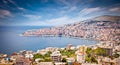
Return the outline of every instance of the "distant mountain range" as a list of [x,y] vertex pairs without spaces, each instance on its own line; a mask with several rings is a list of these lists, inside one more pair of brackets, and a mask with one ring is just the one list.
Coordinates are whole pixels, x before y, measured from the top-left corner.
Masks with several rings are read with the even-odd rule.
[[48,28],[40,29],[33,31],[29,31],[23,32],[25,33],[22,35],[26,36],[35,35],[39,36],[38,35],[42,36],[46,35],[61,36],[69,36],[73,37],[88,38],[95,39],[101,41],[109,41],[116,42],[120,42],[120,16],[115,16],[103,15],[105,16],[101,16],[86,20],[82,21],[72,24],[68,24],[63,26]]

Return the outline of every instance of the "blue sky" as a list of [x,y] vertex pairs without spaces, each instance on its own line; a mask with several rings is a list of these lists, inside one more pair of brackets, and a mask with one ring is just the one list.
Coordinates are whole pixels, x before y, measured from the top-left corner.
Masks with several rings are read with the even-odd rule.
[[105,15],[115,15],[120,16],[120,1],[118,0],[0,0],[0,26],[57,26],[65,24],[69,24],[72,23],[77,22],[88,19],[98,16]]

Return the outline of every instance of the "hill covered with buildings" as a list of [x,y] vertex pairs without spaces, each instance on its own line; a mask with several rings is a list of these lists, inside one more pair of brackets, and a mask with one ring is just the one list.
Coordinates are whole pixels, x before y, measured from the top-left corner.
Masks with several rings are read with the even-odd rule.
[[40,29],[32,31],[31,29],[31,31],[27,31],[22,34],[25,36],[32,36],[30,35],[34,36],[32,35],[39,36],[47,36],[45,35],[54,36],[68,36],[82,38],[86,38],[95,39],[101,41],[110,41],[119,42],[120,40],[120,16],[116,16],[104,15],[105,16],[101,16],[86,20],[78,22],[71,24],[69,24],[62,26],[47,28]]

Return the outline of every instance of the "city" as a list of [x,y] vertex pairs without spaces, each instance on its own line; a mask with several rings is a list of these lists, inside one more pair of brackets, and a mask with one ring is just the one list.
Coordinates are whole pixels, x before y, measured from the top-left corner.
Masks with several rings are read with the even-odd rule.
[[120,65],[120,0],[0,0],[0,65]]
[[102,42],[98,43],[94,45],[88,45],[90,46],[82,45],[75,46],[71,44],[70,44],[64,48],[50,47],[44,48],[46,49],[37,50],[36,52],[32,51],[20,50],[22,51],[12,53],[11,55],[4,54],[0,54],[0,65],[120,65],[120,43],[116,43],[116,45],[112,44],[114,43],[109,42],[103,43],[105,42]]

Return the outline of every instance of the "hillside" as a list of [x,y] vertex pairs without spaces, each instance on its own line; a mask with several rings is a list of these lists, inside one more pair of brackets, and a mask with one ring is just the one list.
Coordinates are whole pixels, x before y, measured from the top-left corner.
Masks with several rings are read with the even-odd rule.
[[79,23],[70,24],[58,27],[46,28],[33,31],[27,31],[23,34],[24,36],[37,35],[37,36],[39,35],[44,36],[42,35],[47,35],[62,36],[60,35],[67,36],[77,37],[84,38],[90,38],[95,39],[101,41],[109,41],[120,42],[120,16],[110,16],[104,15],[106,16],[102,16],[96,17],[92,19],[87,20],[78,22]]

